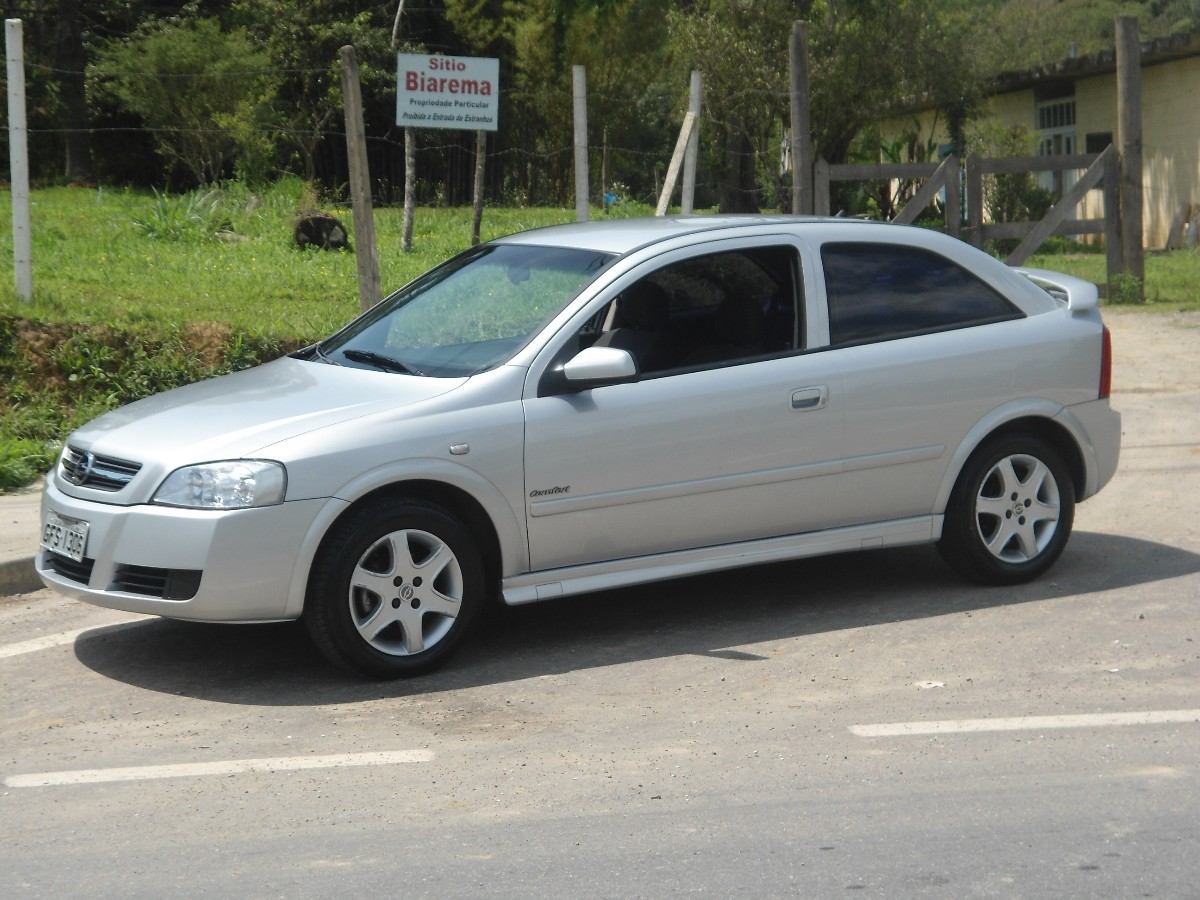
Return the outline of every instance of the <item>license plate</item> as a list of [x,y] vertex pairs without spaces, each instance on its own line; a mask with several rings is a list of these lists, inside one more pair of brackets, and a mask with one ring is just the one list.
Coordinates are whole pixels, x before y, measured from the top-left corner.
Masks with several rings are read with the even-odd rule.
[[90,524],[86,521],[62,517],[52,511],[47,511],[43,520],[41,544],[44,548],[79,562],[83,561],[86,550],[87,540]]

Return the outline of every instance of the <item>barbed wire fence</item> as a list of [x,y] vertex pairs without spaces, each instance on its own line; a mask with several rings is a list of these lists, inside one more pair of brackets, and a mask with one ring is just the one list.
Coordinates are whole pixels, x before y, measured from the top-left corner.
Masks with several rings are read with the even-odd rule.
[[[509,205],[561,205],[567,202],[574,144],[566,140],[554,146],[519,146],[508,142],[509,138],[491,139],[486,154],[486,192],[491,202]],[[252,128],[200,128],[145,125],[95,125],[84,128],[38,126],[27,129],[30,137],[62,137],[83,132],[93,137],[173,134],[231,139],[252,134],[276,140],[303,138],[315,143],[322,158],[318,175],[334,198],[340,200],[347,177],[343,150],[346,132],[337,128],[308,128],[264,123]],[[657,123],[666,136],[659,147],[631,146],[621,142],[589,141],[590,172],[601,171],[600,161],[608,155],[607,184],[593,178],[590,191],[593,203],[603,207],[615,184],[619,200],[654,206],[673,151],[674,137],[686,110],[681,103],[672,121]],[[415,142],[419,171],[426,174],[420,181],[421,203],[458,205],[470,201],[467,191],[475,148],[467,130],[452,137],[436,137],[421,129]],[[382,133],[367,133],[366,140],[371,149],[372,187],[375,201],[383,206],[398,202],[397,185],[403,185],[403,129],[392,125]],[[107,71],[106,76],[201,81],[262,76],[322,75],[334,78],[333,69],[321,67],[275,67],[216,71],[175,72]],[[550,102],[569,109],[571,96],[569,84],[541,92],[512,87],[500,89],[501,98],[512,103]],[[753,156],[756,168],[773,169],[779,165],[777,148],[757,147],[748,150],[720,148],[726,158]],[[698,194],[711,201],[722,184],[703,161],[694,186]],[[728,98],[735,104],[743,100],[769,98],[782,105],[790,93],[786,90],[746,89]],[[88,77],[95,73],[26,61],[26,68],[51,76]],[[706,126],[727,129],[737,126],[706,107],[697,131],[703,133]],[[627,103],[629,96],[590,90],[588,100],[598,106]],[[757,205],[772,206],[779,200],[773,186],[758,184],[753,188]],[[540,189],[510,176],[519,166],[536,166]],[[605,134],[606,124],[602,120],[589,130],[593,136]]]
[[[698,153],[704,130],[728,136],[745,122],[706,105],[701,117],[700,72],[693,71],[684,104],[668,101],[675,90],[651,81],[642,90],[657,103],[638,119],[627,116],[608,121],[614,110],[626,111],[635,93],[579,88],[587,80],[584,66],[572,66],[572,84],[496,87],[499,115],[523,114],[517,129],[485,131],[379,126],[379,114],[390,92],[376,68],[370,80],[374,133],[366,132],[361,99],[349,115],[346,97],[360,95],[361,83],[352,46],[339,51],[340,67],[253,67],[170,72],[121,70],[100,66],[72,68],[25,60],[19,20],[10,20],[16,39],[6,31],[6,81],[11,121],[18,81],[22,122],[0,149],[28,172],[29,139],[37,140],[42,173],[48,169],[48,150],[61,150],[69,162],[73,137],[84,135],[94,162],[98,142],[111,161],[114,149],[141,162],[133,181],[156,188],[145,172],[150,152],[161,158],[168,189],[173,171],[187,173],[193,185],[206,188],[240,170],[253,140],[258,140],[262,178],[294,173],[297,159],[302,161],[306,183],[320,183],[325,199],[337,204],[352,199],[355,222],[368,227],[374,206],[405,204],[405,250],[411,249],[411,205],[474,206],[472,244],[479,240],[480,215],[485,203],[509,207],[567,206],[573,181],[577,221],[587,219],[596,208],[619,215],[667,212],[675,195],[687,214],[728,191],[728,168],[737,169],[737,188],[751,207],[786,206],[779,179],[760,178],[757,173],[774,170],[786,156],[780,146],[778,162],[769,141],[745,139]],[[91,121],[51,124],[53,114],[40,109],[31,129],[25,121],[25,71],[34,72],[41,91],[69,81],[88,86],[147,78],[166,84],[188,81],[218,90],[229,79],[314,77],[326,106],[332,99],[341,68],[341,107],[318,108],[310,122],[297,121],[302,111],[273,109],[274,117],[228,117],[228,125],[210,110],[198,124],[154,124],[122,102],[91,113]],[[749,88],[722,98],[727,110],[749,101],[778,108],[766,130],[783,132],[788,89]],[[18,251],[14,240],[15,272],[27,272],[30,254]],[[22,192],[24,231],[29,232],[27,175]],[[18,294],[27,299],[32,289],[18,276]],[[588,104],[601,111],[595,120],[588,119]],[[346,130],[329,125],[344,114]],[[14,177],[14,224],[19,200]],[[615,124],[618,137],[609,143],[610,125]],[[374,237],[369,236],[369,255],[376,254]]]

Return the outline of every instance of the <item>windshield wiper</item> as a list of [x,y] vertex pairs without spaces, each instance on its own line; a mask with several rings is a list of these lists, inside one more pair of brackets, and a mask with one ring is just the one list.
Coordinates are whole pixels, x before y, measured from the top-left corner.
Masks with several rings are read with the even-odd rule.
[[377,352],[353,349],[341,350],[342,355],[349,360],[371,364],[382,370],[403,374],[424,375],[424,372],[401,361]]

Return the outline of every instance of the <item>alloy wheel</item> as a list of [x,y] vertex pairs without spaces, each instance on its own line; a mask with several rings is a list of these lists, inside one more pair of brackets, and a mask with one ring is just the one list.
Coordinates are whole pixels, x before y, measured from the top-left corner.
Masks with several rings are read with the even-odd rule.
[[364,641],[378,651],[393,656],[411,656],[431,649],[449,633],[460,611],[464,592],[463,571],[458,559],[447,543],[432,533],[417,528],[390,532],[372,544],[361,556],[351,574],[348,599],[353,624]]
[[1049,466],[1030,454],[1014,453],[997,461],[982,480],[975,504],[976,527],[986,549],[993,557],[1008,563],[1025,563],[1037,558],[1050,544],[1057,530],[1060,518],[1060,497],[1058,484]]

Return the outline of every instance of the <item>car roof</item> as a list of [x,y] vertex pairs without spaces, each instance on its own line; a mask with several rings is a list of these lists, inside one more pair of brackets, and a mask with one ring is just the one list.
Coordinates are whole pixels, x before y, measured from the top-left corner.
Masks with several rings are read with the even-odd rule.
[[623,255],[644,246],[664,240],[688,235],[756,225],[815,225],[835,223],[842,225],[854,223],[868,226],[873,223],[857,219],[780,215],[751,215],[651,217],[609,220],[540,227],[496,239],[497,243],[561,246]]

